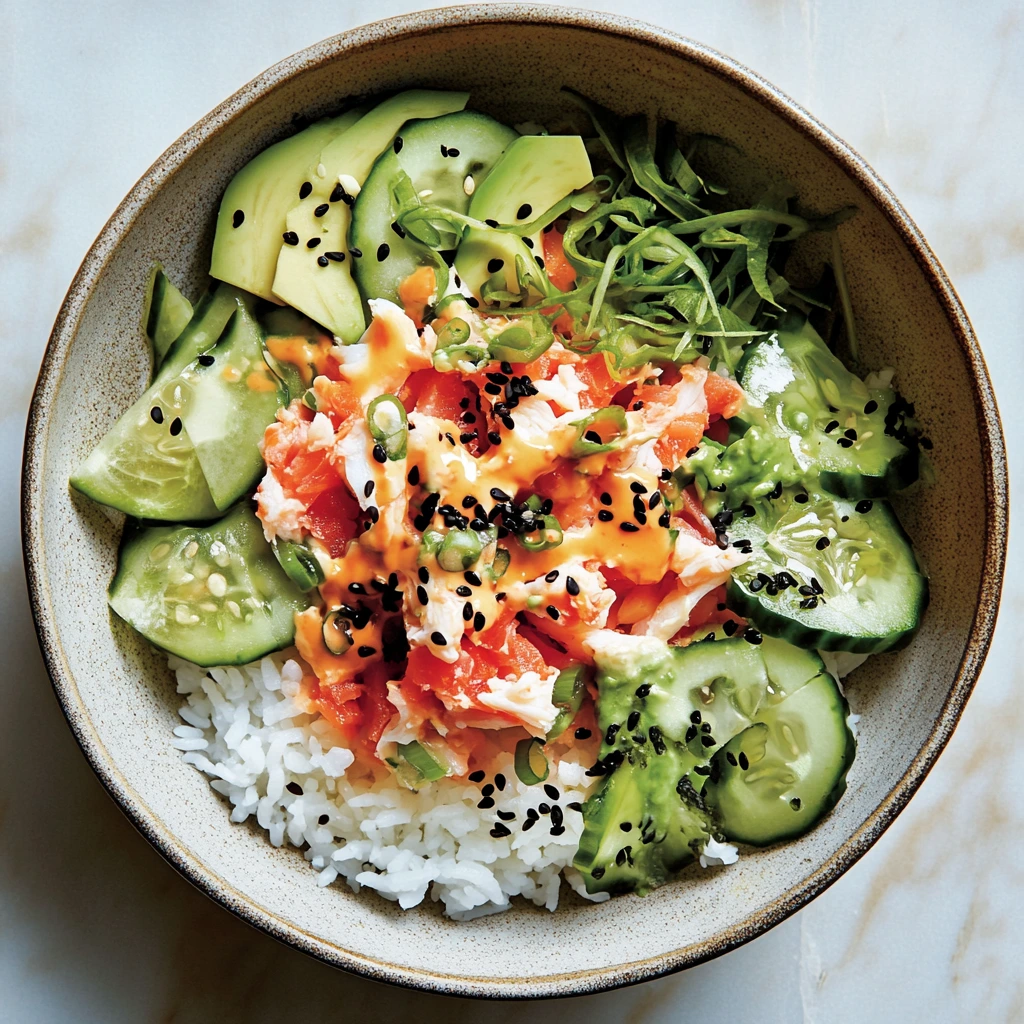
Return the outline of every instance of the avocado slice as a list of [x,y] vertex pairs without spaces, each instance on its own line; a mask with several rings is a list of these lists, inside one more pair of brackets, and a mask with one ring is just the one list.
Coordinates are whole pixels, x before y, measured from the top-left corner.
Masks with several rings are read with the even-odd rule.
[[312,190],[286,214],[286,238],[279,250],[272,290],[277,299],[304,313],[347,343],[356,342],[366,328],[361,298],[351,272],[351,258],[377,259],[374,251],[356,256],[349,250],[347,240],[353,202],[379,155],[390,145],[406,120],[436,117],[464,109],[469,93],[411,90],[386,99],[322,149],[307,171]]
[[210,268],[210,275],[270,301],[279,302],[272,289],[282,237],[286,230],[286,214],[310,185],[308,167],[332,138],[343,133],[360,119],[362,110],[353,110],[334,118],[320,120],[296,134],[263,150],[235,174],[224,193],[219,210]]
[[[569,194],[589,184],[594,177],[583,140],[578,136],[522,136],[511,143],[474,194],[468,215],[477,220],[506,226],[532,222]],[[521,256],[531,267],[534,257],[542,254],[541,230],[527,241],[514,234],[489,229],[469,229],[459,246],[455,266],[462,279],[477,297],[484,283],[497,273],[503,273],[506,291],[519,292],[515,256]],[[492,271],[489,266],[498,267],[499,260],[501,269]]]

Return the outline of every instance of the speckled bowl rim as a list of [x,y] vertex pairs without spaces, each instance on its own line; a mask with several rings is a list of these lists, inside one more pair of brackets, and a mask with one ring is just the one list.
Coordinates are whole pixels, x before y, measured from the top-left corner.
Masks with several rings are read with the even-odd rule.
[[[135,826],[175,868],[203,892],[248,923],[322,961],[372,979],[450,995],[519,998],[582,995],[652,979],[699,964],[728,951],[776,926],[832,884],[876,842],[919,787],[953,732],[988,653],[997,614],[1004,571],[1008,528],[1008,479],[1005,445],[991,379],[968,317],[943,268],[909,216],[888,187],[854,150],[773,85],[739,63],[697,42],[632,19],[569,8],[513,4],[487,4],[426,11],[377,22],[322,41],[274,65],[230,97],[180,137],[143,175],[111,217],[84,258],[59,311],[43,360],[28,419],[23,462],[22,503],[23,549],[34,620],[44,659],[64,714],[94,771]],[[41,497],[48,427],[47,414],[59,389],[68,352],[93,289],[114,249],[151,197],[203,143],[285,81],[339,57],[397,38],[405,39],[463,26],[504,23],[573,27],[644,43],[694,64],[743,90],[812,141],[873,198],[913,255],[941,305],[970,369],[985,475],[985,567],[975,619],[954,681],[931,733],[907,771],[873,813],[828,861],[773,903],[705,940],[645,960],[589,971],[513,979],[471,978],[404,968],[341,949],[299,929],[253,903],[209,869],[172,834],[129,785],[96,734],[78,691],[53,620],[43,548]]]

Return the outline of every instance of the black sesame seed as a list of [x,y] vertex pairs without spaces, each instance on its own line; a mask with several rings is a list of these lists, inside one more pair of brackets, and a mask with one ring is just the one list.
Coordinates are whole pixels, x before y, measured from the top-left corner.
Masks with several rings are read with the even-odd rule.
[[748,627],[744,632],[743,637],[747,642],[753,645],[758,645],[762,642],[763,638],[761,633],[753,627]]
[[429,596],[425,588],[421,585],[419,585],[416,590],[417,598],[422,605],[428,604],[429,600]]
[[830,541],[828,537],[822,536],[824,537],[819,538],[815,545],[817,550],[824,550],[830,546]]
[[831,420],[825,425],[824,431],[826,434],[831,433],[835,429],[839,427],[839,421],[835,420]]
[[643,484],[638,481],[634,481],[630,483],[630,488],[633,493],[638,494],[646,494],[646,489]]
[[359,647],[357,652],[360,657],[365,658],[370,657],[377,652],[375,647],[367,645],[364,645]]
[[487,784],[481,788],[481,795],[485,797],[493,795],[495,787],[491,784]]
[[418,485],[420,477],[419,466],[415,466],[408,472],[407,479],[410,485],[414,486]]
[[478,574],[472,571],[466,571],[464,574],[464,580],[472,586],[478,587],[482,585],[481,580]]
[[380,464],[386,463],[387,458],[387,454],[382,444],[376,443],[373,447],[372,453],[375,461]]
[[580,588],[578,583],[572,576],[566,576],[566,591],[572,596],[577,596],[580,592]]
[[322,217],[329,211],[330,207],[328,203],[324,203],[319,205],[315,208],[313,212],[315,217]]
[[485,797],[478,802],[477,807],[480,809],[489,809],[495,807],[495,800],[491,797]]
[[244,222],[245,216],[243,210],[236,210],[233,215],[232,220],[232,224],[233,228],[238,228]]
[[528,831],[533,828],[536,823],[537,818],[529,817],[524,822],[522,826],[522,832]]
[[390,246],[386,243],[381,243],[378,247],[376,255],[378,262],[384,262],[390,254]]
[[500,822],[497,822],[488,834],[495,838],[502,838],[511,835],[511,831],[507,826]]
[[169,431],[172,436],[177,436],[182,431],[182,422],[180,418],[176,417],[170,424]]
[[837,445],[844,448],[848,448],[852,447],[854,442],[849,438],[844,436],[840,436],[836,441]]
[[801,802],[800,798],[794,798],[790,800],[790,805],[794,811],[799,811],[801,807]]
[[858,513],[865,514],[871,511],[873,504],[871,500],[867,499],[856,502],[855,509]]
[[464,606],[462,613],[463,619],[467,622],[472,620],[474,612],[472,604],[467,601]]
[[665,528],[669,528],[671,519],[670,513],[666,511],[659,517],[658,522],[659,526]]
[[354,247],[350,247],[349,250],[350,253],[353,258],[361,258],[363,254],[360,248]]
[[321,267],[326,267],[329,265],[329,261],[326,256],[322,254],[316,260],[317,264]]
[[301,787],[297,782],[292,781],[287,784],[286,789],[291,793],[295,795],[302,795],[303,792]]
[[731,751],[727,751],[725,756],[727,761],[730,765],[737,766],[737,760],[735,756]]
[[487,774],[482,770],[477,770],[471,773],[470,773],[468,777],[471,782],[476,783],[483,781]]
[[344,262],[345,258],[345,253],[341,251],[326,251],[323,255],[327,260],[335,262]]
[[498,221],[491,219],[486,219],[485,222],[486,225],[492,228],[498,228],[499,226]]
[[627,532],[638,532],[640,527],[635,524],[628,522],[621,522],[619,525],[620,530]]
[[560,797],[560,793],[557,788],[550,784],[545,784],[543,788],[546,794],[553,800],[557,801]]
[[877,401],[873,400],[869,400],[864,407],[864,414],[869,415],[876,411],[878,407]]
[[500,258],[492,258],[488,263],[487,269],[489,273],[494,274],[504,268],[504,260]]
[[474,629],[477,633],[483,631],[486,625],[486,619],[482,612],[475,612],[473,623]]
[[591,730],[584,727],[580,727],[575,730],[574,735],[576,739],[583,740],[590,738],[592,734]]
[[442,157],[448,157],[448,149],[444,144],[440,144],[440,152]]
[[553,605],[548,605],[545,610],[548,616],[553,620],[558,620],[560,616],[559,610]]
[[162,424],[164,417],[161,407],[155,406],[150,411],[151,420],[158,424]]
[[639,723],[641,715],[638,710],[632,711],[627,719],[626,727],[629,732],[634,731]]
[[643,683],[635,691],[635,695],[637,698],[644,699],[650,694],[651,688],[651,684]]
[[488,439],[492,445],[501,445],[501,439],[500,434],[496,431],[490,431],[487,435]]
[[318,237],[314,237],[307,240],[306,245],[308,249],[313,249],[319,246],[322,240],[322,239]]
[[299,237],[297,233],[293,231],[285,231],[282,236],[284,242],[288,245],[293,246],[297,245],[299,241]]
[[527,203],[523,203],[519,208],[517,212],[517,220],[525,220],[532,214],[532,206]]
[[318,818],[318,824],[322,826],[328,823],[330,819],[328,814],[321,814]]
[[404,144],[403,140],[401,136],[396,136],[393,143],[393,149],[396,154],[400,153]]
[[609,510],[605,509],[601,509],[598,513],[598,520],[605,522],[609,522],[613,521],[614,517],[613,513]]
[[379,518],[379,511],[376,506],[372,505],[368,506],[366,511],[370,518],[373,523],[378,522]]
[[438,646],[446,646],[448,642],[444,634],[439,631],[435,631],[431,633],[431,642]]

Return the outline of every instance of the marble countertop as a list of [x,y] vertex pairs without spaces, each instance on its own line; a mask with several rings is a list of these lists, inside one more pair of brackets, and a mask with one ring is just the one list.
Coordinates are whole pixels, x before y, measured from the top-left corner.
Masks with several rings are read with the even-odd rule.
[[[1024,726],[1024,637],[1014,623],[1024,608],[1024,584],[1010,571],[1000,624],[984,675],[947,750],[907,810],[864,859],[810,906],[756,942],[681,975],[609,994],[538,1004],[484,1004],[405,992],[343,975],[281,945],[234,919],[184,882],[131,827],[96,781],[64,723],[38,653],[27,601],[17,532],[18,482],[25,414],[49,329],[78,262],[119,200],[166,146],[224,97],[276,60],[318,39],[368,21],[425,6],[402,0],[354,0],[332,5],[306,0],[95,2],[12,0],[4,9],[0,71],[0,269],[4,310],[0,327],[8,384],[0,401],[0,520],[13,525],[0,536],[0,622],[13,643],[3,661],[0,728],[0,1020],[45,1022],[354,1020],[605,1021],[759,1020],[763,1024],[806,1022],[1024,1020],[1024,805],[1015,788],[1024,759],[1015,744]],[[822,3],[818,0],[729,0],[689,5],[650,0],[642,16],[718,48],[768,77],[852,144],[895,190],[944,262],[976,326],[1005,414],[1014,481],[1024,484],[1016,454],[1024,448],[1024,429],[1011,413],[1024,386],[1019,326],[1024,304],[1024,211],[1017,188],[1024,157],[1024,12],[1018,0]],[[611,0],[589,6],[634,15],[635,5]],[[1021,566],[1016,542],[1010,568]]]

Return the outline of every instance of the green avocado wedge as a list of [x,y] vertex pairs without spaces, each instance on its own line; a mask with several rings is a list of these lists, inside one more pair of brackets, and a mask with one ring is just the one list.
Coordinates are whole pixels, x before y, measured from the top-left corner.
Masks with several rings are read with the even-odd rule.
[[209,275],[273,302],[280,302],[273,292],[273,283],[289,211],[312,185],[308,178],[309,168],[323,148],[358,121],[364,110],[356,109],[335,117],[318,121],[296,134],[261,151],[235,174],[224,193],[219,210]]
[[379,155],[391,146],[402,125],[409,120],[436,117],[465,108],[469,93],[410,90],[384,100],[322,149],[306,173],[312,190],[294,204],[287,214],[285,241],[280,245],[272,292],[278,300],[301,311],[345,342],[357,342],[366,327],[361,296],[351,273],[351,259],[376,258],[375,253],[357,254],[349,249],[347,239],[351,218],[351,207]]

